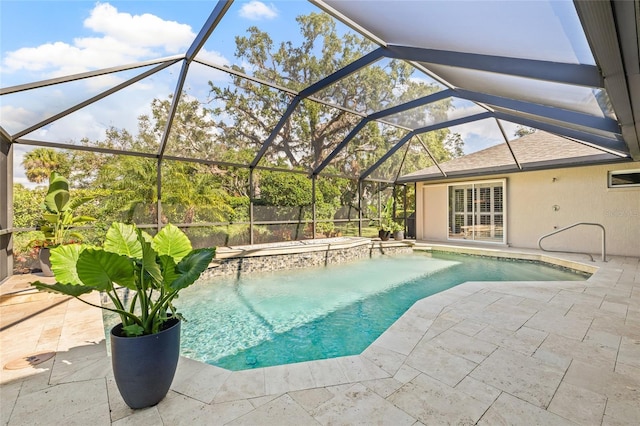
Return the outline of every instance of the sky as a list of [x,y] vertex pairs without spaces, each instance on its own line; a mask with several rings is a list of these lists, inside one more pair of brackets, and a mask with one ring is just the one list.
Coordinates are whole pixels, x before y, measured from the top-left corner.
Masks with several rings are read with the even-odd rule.
[[[215,1],[55,1],[1,0],[0,7],[0,86],[5,87],[97,69],[185,53],[213,9]],[[149,105],[154,98],[165,98],[172,93],[179,65],[150,79],[79,111],[25,137],[57,142],[76,141],[85,136],[98,141],[103,137],[105,128],[111,125],[135,131],[139,114],[149,113]],[[267,32],[276,43],[299,36],[294,17],[318,10],[310,3],[300,0],[279,1],[274,3],[255,0],[244,1],[236,0],[198,56],[218,64],[227,65],[236,62],[234,37],[252,24]],[[57,112],[140,72],[136,71],[68,84],[63,88],[56,86],[40,89],[37,97],[28,92],[4,96],[0,100],[1,125],[13,134],[50,115],[53,108]],[[476,150],[501,141],[495,125],[487,120],[451,129],[462,134],[468,146]],[[15,182],[27,184],[24,172],[19,165],[25,152],[33,148],[17,145],[14,160]],[[207,70],[203,81],[227,78],[224,74]],[[186,84],[196,83],[198,69]],[[128,110],[121,108],[122,102],[126,102]]]
[[[122,1],[97,2],[77,0],[73,1],[55,1],[3,0],[1,4],[2,86],[13,85],[17,79],[28,80],[34,77],[46,78],[71,72],[76,72],[182,53],[187,49],[212,11],[215,1]],[[292,20],[295,15],[311,11],[315,7],[304,1],[279,2],[280,7],[288,6],[281,11],[276,5],[253,0],[249,1],[236,1],[215,32],[227,32],[230,27],[235,35],[240,28],[256,25],[270,33],[275,40],[286,38],[286,30],[292,26],[283,23]],[[215,57],[224,57],[231,62],[235,48],[233,37],[216,44],[209,53]]]

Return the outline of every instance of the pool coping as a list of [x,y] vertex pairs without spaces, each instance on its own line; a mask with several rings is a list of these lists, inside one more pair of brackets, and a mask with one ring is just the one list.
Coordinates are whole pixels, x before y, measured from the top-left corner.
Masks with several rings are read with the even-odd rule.
[[416,243],[413,247],[413,251],[441,252],[472,255],[506,259],[534,261],[545,263],[577,271],[593,274],[598,271],[599,266],[585,263],[575,260],[564,259],[560,257],[546,254],[511,250],[506,252],[504,248],[499,249],[484,247],[477,247],[461,246],[445,244],[432,244]]
[[216,255],[214,259],[214,264],[218,261],[224,259],[243,257],[249,257],[268,256],[311,252],[346,249],[363,246],[370,246],[371,248],[386,247],[395,247],[412,246],[416,243],[410,240],[392,241],[379,241],[364,237],[338,237],[334,238],[296,241],[285,244],[262,244],[251,246],[242,246],[220,247],[216,248]]

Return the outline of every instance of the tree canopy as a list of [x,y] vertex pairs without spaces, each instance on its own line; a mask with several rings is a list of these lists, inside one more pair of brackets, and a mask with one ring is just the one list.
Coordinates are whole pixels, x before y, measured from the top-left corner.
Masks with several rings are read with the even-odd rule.
[[[340,80],[301,102],[276,136],[259,164],[263,165],[315,170],[360,121],[362,117],[349,111],[368,114],[435,92],[437,87],[424,81],[411,78],[414,69],[404,61],[380,61],[360,70],[356,74]],[[318,81],[366,54],[374,48],[365,38],[351,34],[339,35],[334,22],[327,14],[313,13],[297,18],[302,39],[299,45],[288,42],[275,45],[268,34],[250,26],[246,36],[236,37],[236,56],[251,69],[256,78],[296,90],[300,90]],[[213,119],[227,150],[258,152],[273,130],[293,98],[289,93],[281,92],[238,75],[231,75],[228,86],[209,82]],[[370,123],[338,154],[332,163],[337,171],[346,176],[356,177],[388,151],[407,132],[389,125]],[[401,120],[420,128],[427,119],[442,119],[451,105],[445,100],[424,109],[407,112]],[[441,146],[449,131],[445,130],[424,135],[429,144]],[[332,107],[313,99],[318,99],[343,108]],[[448,151],[438,150],[446,160]],[[425,162],[414,167],[427,167]]]

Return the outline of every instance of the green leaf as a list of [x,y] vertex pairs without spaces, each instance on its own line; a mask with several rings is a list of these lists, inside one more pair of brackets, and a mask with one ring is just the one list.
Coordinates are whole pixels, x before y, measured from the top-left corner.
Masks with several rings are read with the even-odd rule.
[[43,215],[42,213],[42,218],[48,223],[56,223],[58,222],[60,217],[59,214],[55,213],[44,213]]
[[62,294],[75,297],[92,292],[95,289],[81,285],[65,284],[59,283],[51,284],[47,284],[37,281],[30,284],[40,291]]
[[148,233],[143,230],[138,230],[140,231],[140,235],[142,236],[144,240],[150,244],[153,242],[153,237]]
[[171,282],[170,286],[173,290],[177,291],[187,287],[194,283],[207,268],[209,265],[215,254],[215,248],[206,248],[194,250],[186,256],[184,258],[176,267],[176,271],[180,276],[175,281]]
[[50,211],[55,213],[64,211],[66,208],[70,197],[68,180],[63,176],[56,172],[52,172],[49,179],[49,186],[47,194],[44,201],[45,208]]
[[84,238],[84,236],[79,232],[74,232],[76,231],[68,233],[68,237],[71,239],[74,239],[78,241],[82,241]]
[[145,333],[143,332],[145,331],[143,327],[137,324],[130,324],[132,325],[124,326],[123,325],[122,330],[126,337],[131,337],[141,336]]
[[74,210],[84,204],[94,199],[96,197],[89,196],[86,196],[82,197],[77,197],[70,201],[69,206],[69,210]]
[[153,238],[152,247],[157,251],[159,255],[169,255],[174,259],[176,263],[180,262],[192,249],[191,243],[188,237],[174,225],[168,224]]
[[161,284],[163,281],[163,277],[162,272],[160,266],[157,262],[158,255],[149,242],[145,241],[140,230],[138,230],[139,236],[139,240],[141,244],[143,254],[142,261],[143,267],[156,283]]
[[86,248],[78,244],[71,244],[67,245],[61,245],[55,248],[51,249],[50,253],[51,269],[57,281],[60,283],[76,285],[82,285],[83,283],[78,276],[76,266],[80,253]]
[[60,214],[60,222],[64,225],[65,229],[70,227],[70,226],[73,222],[73,217],[72,212],[71,212],[67,210],[67,211],[62,212],[62,214]]
[[60,190],[46,194],[44,202],[47,210],[55,213],[62,212],[66,209],[68,203],[70,198],[70,192],[63,190]]
[[62,175],[56,171],[52,171],[49,177],[49,184],[48,193],[54,192],[60,190],[64,190],[68,191],[69,187],[68,180]]
[[139,240],[135,225],[130,225],[114,222],[108,230],[106,236],[104,244],[104,250],[110,252],[136,259],[143,259],[142,247]]
[[176,263],[172,257],[167,255],[159,256],[159,259],[162,271],[163,280],[165,287],[168,291],[172,291],[171,285],[174,281],[178,279],[181,275],[176,272]]
[[114,282],[136,291],[133,262],[126,257],[110,252],[98,249],[87,248],[80,255],[77,264],[77,270],[78,276],[83,283],[89,287],[93,287],[101,291],[111,291]]
[[89,216],[77,216],[72,218],[72,223],[75,224],[85,223],[94,221],[98,220],[96,218]]

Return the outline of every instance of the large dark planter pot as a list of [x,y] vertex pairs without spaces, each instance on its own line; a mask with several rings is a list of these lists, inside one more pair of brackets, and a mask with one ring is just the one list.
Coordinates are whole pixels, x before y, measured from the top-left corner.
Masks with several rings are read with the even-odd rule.
[[43,276],[48,277],[53,277],[54,275],[51,269],[50,254],[50,249],[47,247],[42,247],[39,251],[39,258],[40,266]]
[[156,334],[137,337],[121,337],[122,323],[115,326],[110,332],[113,371],[118,389],[126,404],[133,409],[143,408],[155,405],[165,397],[172,383],[178,362],[180,349],[180,323],[178,319],[172,318],[167,323],[167,327],[162,331]]
[[379,231],[379,237],[382,241],[386,241],[389,240],[390,236],[390,231],[386,231],[381,229]]

